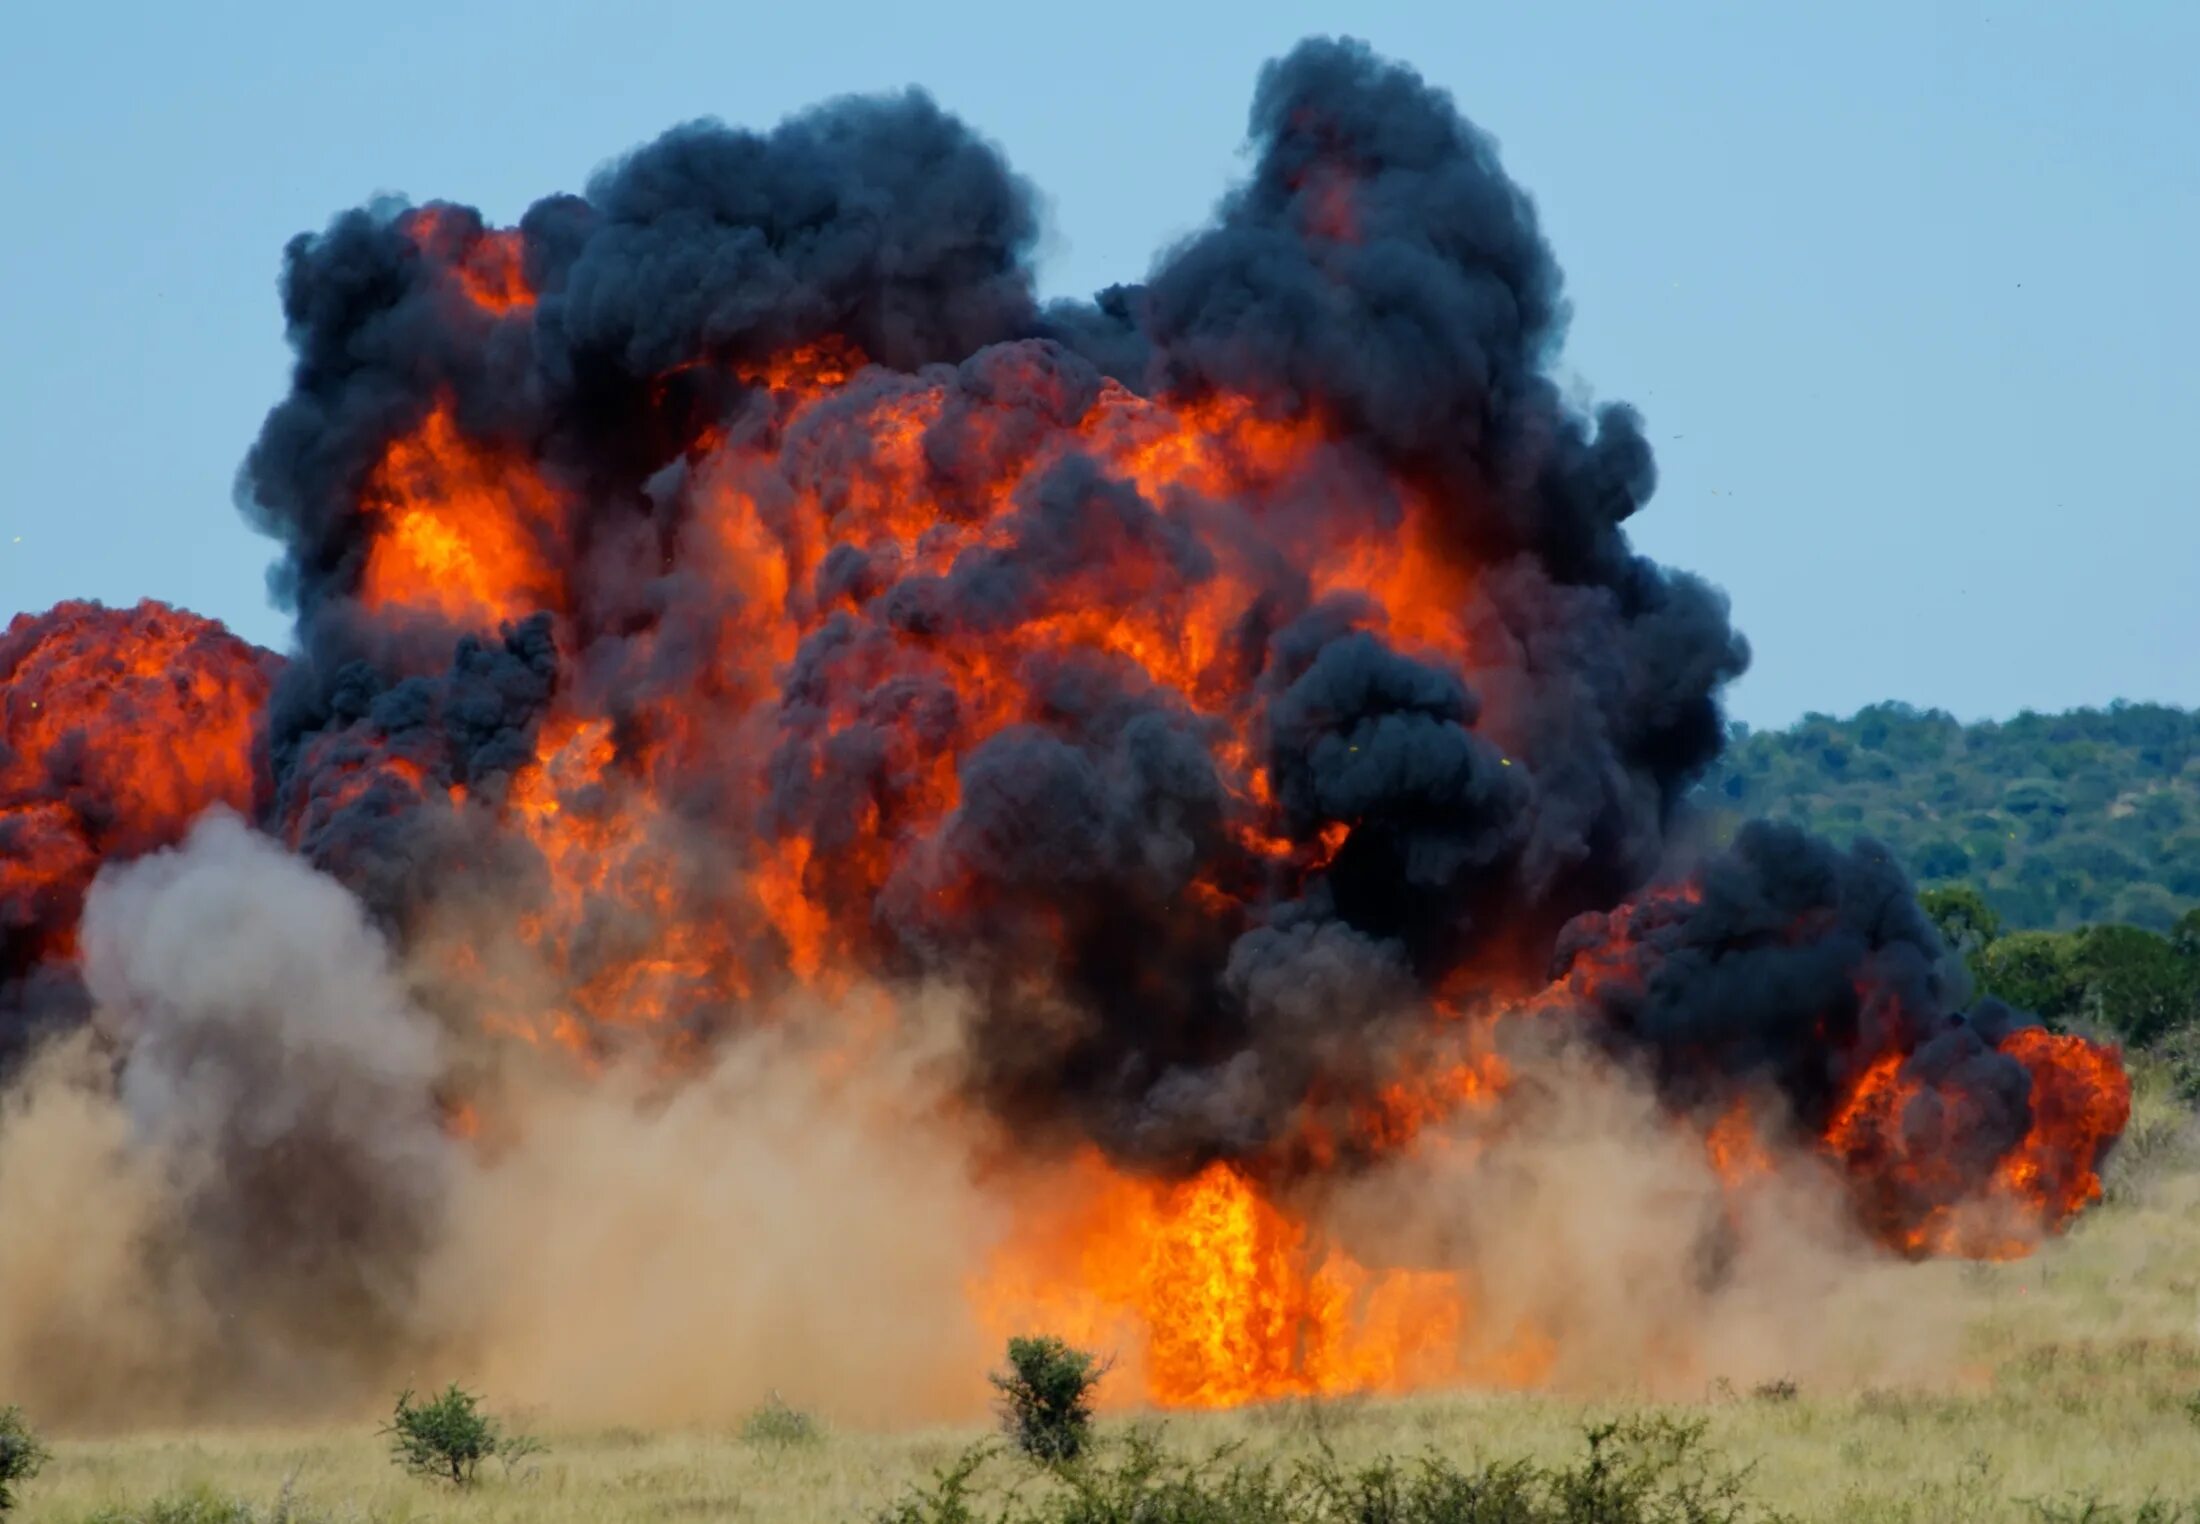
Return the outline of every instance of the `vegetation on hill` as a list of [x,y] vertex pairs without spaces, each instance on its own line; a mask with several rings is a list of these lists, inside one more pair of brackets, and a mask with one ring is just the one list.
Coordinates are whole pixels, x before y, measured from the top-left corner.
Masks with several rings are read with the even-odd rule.
[[2200,1101],[2200,907],[2185,912],[2166,934],[2121,924],[2088,925],[2065,932],[2027,930],[2008,932],[1975,886],[1953,885],[1925,889],[1920,900],[1948,945],[1963,956],[1978,992],[2038,1015],[2053,1027],[2079,1026],[2106,1033],[2164,1067],[2177,1094],[2187,1102]]
[[1701,784],[1700,797],[1727,825],[1751,815],[1790,819],[1841,842],[1867,835],[1887,844],[1923,886],[1972,883],[2010,931],[2070,930],[2090,923],[2113,923],[2167,934],[2200,899],[2200,714],[2158,704],[2119,704],[1966,726],[1947,714],[1891,703],[1871,706],[1844,720],[1814,713],[1786,730],[1753,732],[1739,725],[1721,766]]

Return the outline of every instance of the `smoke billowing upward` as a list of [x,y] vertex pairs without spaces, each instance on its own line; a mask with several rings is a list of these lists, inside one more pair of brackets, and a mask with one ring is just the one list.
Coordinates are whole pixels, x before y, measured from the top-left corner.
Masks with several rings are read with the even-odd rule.
[[[168,1213],[118,1237],[220,1295],[248,1295],[271,1342],[327,1359],[498,1344],[448,1286],[460,1263],[492,1275],[496,1184],[603,1168],[549,1148],[557,1105],[711,1148],[713,1096],[773,1074],[802,1128],[723,1127],[729,1142],[845,1138],[848,1180],[922,1178],[965,1244],[910,1252],[938,1285],[968,1284],[971,1328],[1043,1315],[1139,1340],[1148,1394],[1167,1403],[1579,1372],[1516,1267],[1540,1260],[1487,1210],[1566,1137],[1645,1138],[1714,1204],[1660,1259],[1698,1313],[1753,1259],[1738,1192],[1803,1198],[1826,1264],[1867,1240],[1902,1253],[2020,1254],[2087,1204],[2129,1101],[2115,1056],[1966,993],[1892,863],[1765,827],[1696,862],[1683,798],[1721,743],[1720,693],[1748,661],[1716,590],[1635,554],[1623,528],[1654,491],[1652,454],[1631,408],[1575,409],[1550,377],[1567,303],[1531,202],[1445,95],[1354,43],[1308,42],[1262,72],[1251,111],[1252,169],[1204,229],[1090,304],[1034,299],[1035,198],[993,149],[921,93],[837,102],[763,131],[681,126],[500,230],[463,206],[375,203],[289,245],[281,296],[297,365],[239,477],[244,512],[280,546],[270,585],[297,618],[285,662],[158,606],[19,617],[0,647],[10,685],[0,771],[0,1055],[89,1014],[129,1141],[84,1124]],[[921,1167],[878,1144],[881,1108],[924,1136]],[[1607,1195],[1567,1176],[1566,1198],[1612,1221]],[[934,1376],[965,1349],[902,1351]]]

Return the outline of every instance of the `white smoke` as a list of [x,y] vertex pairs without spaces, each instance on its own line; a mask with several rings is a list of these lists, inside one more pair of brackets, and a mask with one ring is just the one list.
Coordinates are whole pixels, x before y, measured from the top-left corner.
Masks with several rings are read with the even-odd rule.
[[[180,847],[102,871],[87,899],[82,925],[83,972],[96,1007],[93,1032],[45,1059],[0,1118],[0,1166],[72,1182],[70,1209],[0,1219],[0,1270],[30,1276],[33,1262],[101,1248],[115,1337],[132,1346],[133,1399],[163,1408],[241,1389],[276,1405],[320,1400],[406,1328],[417,1253],[440,1235],[444,1196],[462,1159],[440,1131],[430,1100],[441,1063],[437,1028],[407,1000],[386,945],[351,894],[224,810],[204,816]],[[114,1065],[104,1110],[95,1071],[102,1057]],[[0,1372],[10,1374],[9,1341],[0,1337]],[[11,1295],[10,1320],[29,1311]]]

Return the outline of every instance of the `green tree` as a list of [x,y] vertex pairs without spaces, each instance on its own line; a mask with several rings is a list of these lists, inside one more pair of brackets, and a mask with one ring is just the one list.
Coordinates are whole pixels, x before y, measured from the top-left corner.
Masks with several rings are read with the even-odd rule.
[[499,1456],[509,1463],[542,1447],[529,1437],[504,1435],[497,1423],[480,1409],[479,1398],[453,1383],[439,1394],[418,1402],[409,1388],[398,1396],[391,1421],[380,1431],[390,1439],[392,1460],[414,1475],[445,1480],[460,1488],[473,1485],[481,1462]]
[[1920,904],[1937,929],[1944,944],[1968,960],[2002,935],[2001,918],[1975,886],[1963,883],[1923,890],[1919,896]]
[[816,1443],[822,1436],[821,1426],[812,1415],[785,1402],[777,1392],[773,1392],[765,1403],[750,1413],[741,1426],[740,1435],[744,1441],[754,1445],[786,1448]]
[[10,1512],[17,1500],[15,1489],[38,1474],[51,1456],[28,1425],[19,1408],[9,1406],[0,1409],[0,1513]]
[[2192,1020],[2200,1000],[2200,983],[2193,961],[2181,956],[2171,940],[2134,926],[2107,925],[2088,928],[2076,936],[2070,964],[2081,984],[2083,1014],[2135,1044],[2145,1044]]
[[1089,1443],[1093,1393],[1108,1368],[1106,1363],[1054,1336],[1011,1338],[1008,1347],[1008,1369],[989,1377],[1001,1396],[1003,1426],[1018,1447],[1034,1459],[1050,1464],[1074,1460]]
[[2200,898],[2200,832],[2186,832],[2165,843],[2161,863],[2164,884],[2172,893],[2189,898]]
[[2061,1024],[2079,1012],[2085,987],[2074,965],[2074,951],[2070,934],[2030,931],[2005,935],[1981,950],[1971,962],[1981,990],[2019,1009],[2034,1012],[2050,1023]]
[[2167,934],[2172,931],[2187,902],[2160,884],[2148,882],[2134,882],[2126,885],[2115,893],[2110,905],[2108,918],[2120,923],[2143,927],[2151,931]]
[[1920,883],[1971,882],[2011,930],[2069,930],[2085,924],[2117,920],[2165,933],[2200,896],[2200,714],[2156,705],[2121,705],[1963,726],[1946,714],[1881,704],[1844,719],[1813,713],[1785,731],[1734,732],[1725,759],[1704,778],[1696,800],[1714,815],[1713,834],[1725,838],[1743,814],[1789,819],[1845,843],[1864,836],[1883,842]]
[[1972,863],[1970,853],[1958,843],[1944,836],[1935,836],[1920,842],[1913,855],[1912,869],[1921,880],[1946,880],[1959,878],[1970,871]]
[[2181,957],[2200,964],[2200,907],[2196,907],[2181,916],[2170,932],[2169,939]]

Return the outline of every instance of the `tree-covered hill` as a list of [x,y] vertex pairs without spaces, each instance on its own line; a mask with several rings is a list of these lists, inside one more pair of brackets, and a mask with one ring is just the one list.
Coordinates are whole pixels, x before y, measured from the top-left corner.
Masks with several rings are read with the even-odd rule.
[[1842,841],[1866,834],[1887,843],[1921,884],[1973,883],[2010,929],[2069,927],[2111,921],[2167,932],[2200,897],[2200,714],[2160,705],[2119,703],[2107,707],[1965,725],[1945,713],[1881,703],[1844,720],[1813,714],[1786,730],[1753,732],[1738,726],[1724,762],[1701,786],[1701,799],[1729,823],[1749,814],[1790,819]]

